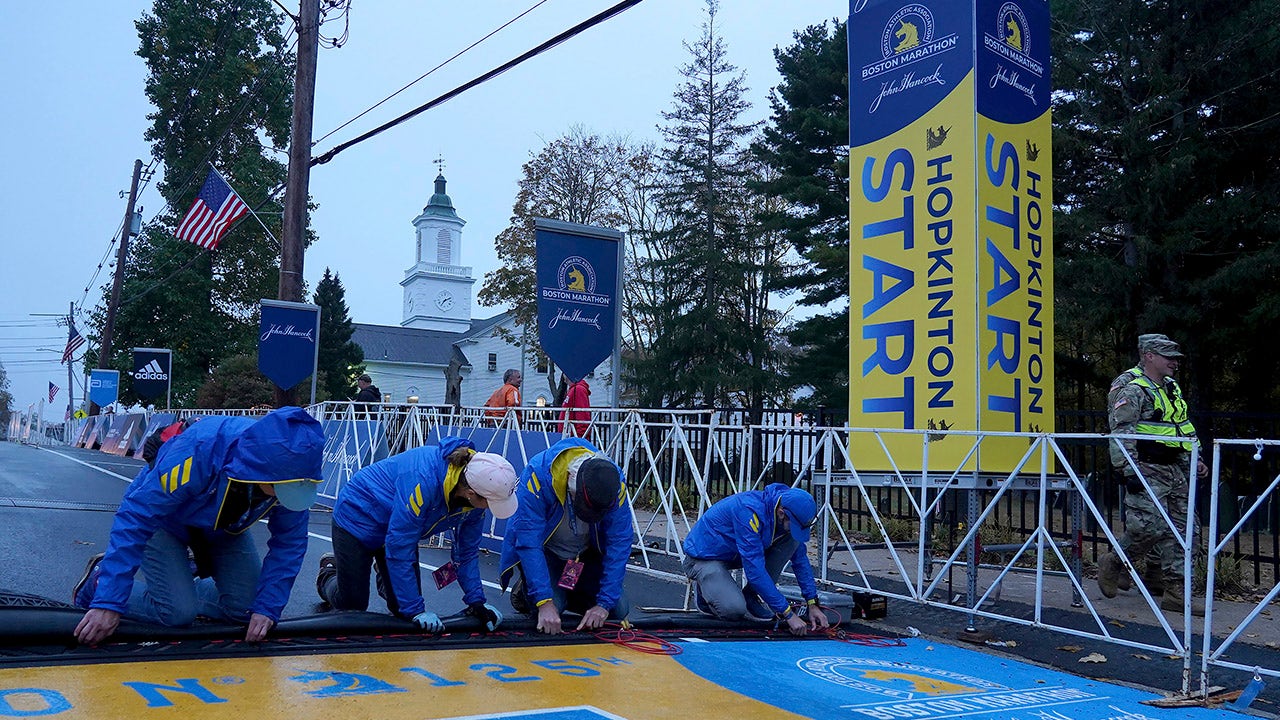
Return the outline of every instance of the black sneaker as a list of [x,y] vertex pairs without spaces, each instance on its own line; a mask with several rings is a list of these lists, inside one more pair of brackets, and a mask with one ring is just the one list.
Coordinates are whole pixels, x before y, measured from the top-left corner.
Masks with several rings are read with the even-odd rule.
[[510,589],[511,596],[510,601],[512,607],[515,612],[525,615],[529,615],[532,611],[525,592],[525,586],[522,573],[516,579]]
[[77,608],[88,609],[93,600],[100,575],[99,565],[104,557],[104,553],[98,553],[90,558],[87,564],[83,575],[76,585],[73,591],[73,603]]
[[322,600],[326,599],[323,591],[323,587],[330,577],[334,576],[337,572],[335,555],[331,553],[325,553],[320,557],[316,583],[317,593]]

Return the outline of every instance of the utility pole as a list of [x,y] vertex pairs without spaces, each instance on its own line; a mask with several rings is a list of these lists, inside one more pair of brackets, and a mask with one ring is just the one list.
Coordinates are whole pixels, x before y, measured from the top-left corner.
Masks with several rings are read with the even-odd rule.
[[[110,301],[108,307],[101,340],[97,365],[98,369],[106,369],[109,365],[112,345],[114,322],[119,303],[129,240],[132,233],[137,191],[142,169],[142,160],[136,159],[134,166],[118,251]],[[89,402],[89,415],[95,415],[99,412],[96,403]]]
[[[69,357],[66,362],[68,373],[68,382],[67,386],[68,396],[68,407],[66,420],[71,420],[72,416],[75,411],[74,404],[74,393],[73,364]],[[67,316],[68,328],[68,344],[70,344],[71,334],[74,318],[74,300],[69,305],[69,311]]]
[[[285,193],[281,242],[281,262],[277,300],[303,302],[304,237],[308,222],[309,178],[311,155],[315,86],[318,52],[320,0],[300,0],[297,55],[288,173]],[[295,404],[292,391],[276,387],[274,393],[276,407]]]

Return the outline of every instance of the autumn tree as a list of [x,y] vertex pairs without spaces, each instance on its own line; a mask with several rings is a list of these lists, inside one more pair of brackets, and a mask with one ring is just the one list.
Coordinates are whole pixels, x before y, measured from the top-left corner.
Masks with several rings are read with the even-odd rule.
[[[526,337],[506,337],[513,344],[527,343],[532,352],[541,355],[542,351],[537,341],[536,262],[534,220],[539,217],[581,224],[615,228],[622,222],[618,199],[619,179],[625,171],[631,151],[623,140],[603,138],[578,125],[564,135],[549,142],[524,164],[509,226],[495,238],[495,248],[501,264],[499,268],[486,274],[478,299],[479,305],[508,305],[517,324],[527,332]],[[550,394],[555,397],[558,380],[554,365],[548,363],[547,383]]]

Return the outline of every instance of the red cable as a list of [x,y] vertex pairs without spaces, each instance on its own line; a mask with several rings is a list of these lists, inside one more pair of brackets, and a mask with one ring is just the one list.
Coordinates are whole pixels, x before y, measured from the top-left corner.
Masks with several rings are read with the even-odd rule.
[[[869,634],[849,633],[839,628],[841,616],[838,610],[814,604],[813,609],[823,612],[830,624],[825,631],[825,638],[858,645],[872,647],[899,647],[907,645],[902,639]],[[835,621],[831,622],[831,612],[835,612]]]
[[674,656],[682,653],[682,648],[676,644],[651,634],[639,632],[630,627],[607,622],[602,630],[594,634],[597,639],[647,654]]

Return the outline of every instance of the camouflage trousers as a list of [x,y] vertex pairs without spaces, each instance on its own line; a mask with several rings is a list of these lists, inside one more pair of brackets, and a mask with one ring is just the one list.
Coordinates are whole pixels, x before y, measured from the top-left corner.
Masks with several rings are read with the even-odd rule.
[[[1189,481],[1187,466],[1139,463],[1139,469],[1151,488],[1152,494],[1140,487],[1127,493],[1124,501],[1127,512],[1125,534],[1119,538],[1119,546],[1132,563],[1145,557],[1158,560],[1167,585],[1175,585],[1182,582],[1184,556],[1177,538],[1185,532],[1187,517]],[[1161,514],[1159,507],[1163,507],[1172,522],[1172,528]]]

